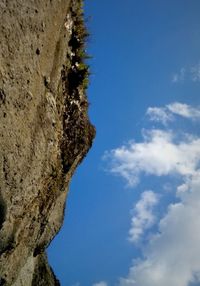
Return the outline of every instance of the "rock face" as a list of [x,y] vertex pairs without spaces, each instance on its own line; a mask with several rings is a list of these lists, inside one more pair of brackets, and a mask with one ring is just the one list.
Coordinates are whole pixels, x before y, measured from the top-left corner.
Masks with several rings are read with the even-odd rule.
[[85,55],[84,39],[87,35],[84,25],[81,0],[0,0],[0,33],[1,43],[0,66],[0,206],[0,285],[28,286],[41,285],[60,285],[47,262],[45,250],[62,225],[65,202],[69,183],[75,169],[84,157],[91,146],[95,133],[94,127],[90,124],[87,113],[88,105],[85,93],[88,77],[88,68],[84,61]]

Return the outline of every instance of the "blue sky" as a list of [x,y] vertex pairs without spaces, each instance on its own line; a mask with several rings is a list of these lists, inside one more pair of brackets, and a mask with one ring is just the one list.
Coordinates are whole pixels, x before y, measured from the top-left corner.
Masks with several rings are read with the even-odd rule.
[[[56,274],[64,286],[167,286],[184,286],[199,285],[200,267],[200,249],[198,245],[200,240],[200,218],[198,213],[200,200],[199,190],[200,127],[200,96],[200,2],[196,0],[170,0],[166,1],[154,0],[129,0],[123,1],[105,0],[97,1],[85,0],[86,15],[92,17],[88,24],[91,35],[88,45],[88,51],[94,57],[91,61],[91,83],[88,93],[90,103],[90,117],[97,130],[97,135],[93,147],[73,178],[67,202],[64,226],[49,248],[48,255]],[[183,251],[190,248],[189,252]]]

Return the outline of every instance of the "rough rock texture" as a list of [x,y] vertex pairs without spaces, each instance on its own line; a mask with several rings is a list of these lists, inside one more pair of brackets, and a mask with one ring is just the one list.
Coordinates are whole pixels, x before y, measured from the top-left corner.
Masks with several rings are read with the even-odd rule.
[[81,61],[80,51],[83,47],[83,24],[81,0],[0,0],[0,33],[1,43],[0,66],[0,223],[0,285],[28,286],[41,285],[60,285],[47,262],[45,249],[59,230],[62,224],[66,197],[70,180],[75,169],[89,150],[95,133],[94,128],[89,122],[87,112],[88,106],[85,91],[88,72],[87,68]]

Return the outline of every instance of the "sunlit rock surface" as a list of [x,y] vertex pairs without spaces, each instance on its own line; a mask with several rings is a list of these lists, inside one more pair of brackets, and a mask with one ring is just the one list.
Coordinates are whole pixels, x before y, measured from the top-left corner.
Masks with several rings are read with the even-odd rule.
[[84,40],[82,6],[81,0],[0,0],[0,35],[1,43],[0,66],[0,224],[0,285],[30,286],[39,285],[60,285],[47,262],[45,250],[62,225],[66,197],[69,183],[75,169],[84,157],[91,146],[95,133],[94,127],[90,124],[87,113],[88,105],[85,93],[88,70],[85,64],[83,64]]

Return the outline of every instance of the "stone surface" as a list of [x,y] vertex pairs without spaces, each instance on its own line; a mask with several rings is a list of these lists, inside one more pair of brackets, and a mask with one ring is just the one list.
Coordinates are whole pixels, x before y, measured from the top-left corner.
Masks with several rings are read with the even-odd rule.
[[81,6],[81,0],[0,0],[0,33],[1,43],[0,66],[0,203],[0,285],[30,286],[28,285],[60,285],[47,262],[45,249],[59,230],[62,224],[66,197],[69,183],[75,169],[84,157],[91,146],[95,131],[88,119],[87,110],[88,106],[84,88],[80,84],[75,86],[70,85],[69,71],[74,70],[73,58],[76,50],[71,41],[74,31],[75,19],[81,15],[77,12]]

